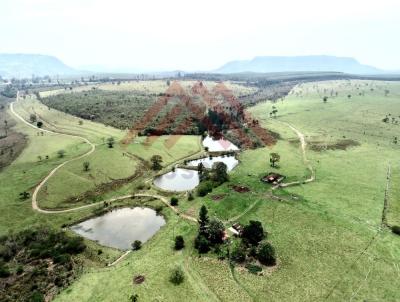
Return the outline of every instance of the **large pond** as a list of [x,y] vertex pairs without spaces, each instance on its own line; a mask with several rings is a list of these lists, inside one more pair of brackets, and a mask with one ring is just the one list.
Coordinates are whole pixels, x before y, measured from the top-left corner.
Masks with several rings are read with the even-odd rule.
[[235,151],[239,150],[239,148],[228,140],[227,140],[223,138],[216,140],[214,140],[211,136],[207,136],[203,141],[203,146],[209,148],[207,149],[211,152],[233,151]]
[[212,168],[213,164],[217,162],[222,162],[226,164],[228,172],[229,171],[230,171],[237,166],[238,162],[238,160],[234,157],[236,156],[231,156],[225,155],[227,156],[215,156],[210,159],[209,157],[200,159],[194,160],[187,162],[187,165],[197,167],[199,163],[201,163],[207,168]]
[[71,227],[72,230],[78,234],[86,238],[97,241],[102,245],[117,248],[123,250],[127,250],[131,248],[131,243],[137,240],[145,242],[153,236],[165,223],[165,221],[163,217],[156,214],[155,210],[148,208],[144,208],[137,207],[133,208],[123,208],[114,210],[101,216],[90,219]]
[[158,187],[164,190],[171,191],[186,191],[191,190],[198,186],[199,182],[199,177],[198,172],[193,170],[187,169],[177,168],[175,170],[155,178],[153,183]]

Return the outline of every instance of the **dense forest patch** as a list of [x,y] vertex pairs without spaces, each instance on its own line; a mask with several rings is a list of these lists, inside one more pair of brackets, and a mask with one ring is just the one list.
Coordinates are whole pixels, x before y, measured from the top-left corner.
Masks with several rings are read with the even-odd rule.
[[65,232],[57,231],[42,227],[37,229],[28,229],[15,234],[11,234],[0,238],[0,301],[44,301],[54,296],[61,289],[69,285],[76,276],[79,265],[74,256],[84,251],[86,247],[81,237],[70,237]]

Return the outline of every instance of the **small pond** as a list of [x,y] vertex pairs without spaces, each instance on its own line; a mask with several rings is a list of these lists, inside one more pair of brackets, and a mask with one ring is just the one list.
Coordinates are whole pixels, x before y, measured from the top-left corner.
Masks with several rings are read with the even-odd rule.
[[238,160],[234,157],[236,156],[231,156],[225,155],[227,156],[215,156],[210,159],[209,157],[190,161],[187,162],[187,165],[197,167],[199,163],[203,164],[205,168],[212,168],[213,164],[217,162],[222,162],[226,164],[228,172],[229,171],[230,171],[237,166],[238,162]]
[[207,149],[211,152],[233,151],[235,151],[239,150],[239,148],[228,140],[227,140],[223,138],[216,140],[214,140],[211,136],[207,136],[203,141],[203,146],[209,148]]
[[101,216],[89,219],[71,227],[72,230],[78,234],[88,239],[96,241],[102,245],[117,248],[123,250],[127,250],[131,248],[131,243],[138,239],[143,243],[149,239],[166,223],[163,217],[156,214],[156,213],[153,209],[147,208],[136,207],[134,208],[124,208],[113,210]]
[[162,175],[154,179],[154,184],[158,187],[164,190],[171,191],[186,191],[194,189],[199,183],[199,176],[197,171],[192,170],[188,169],[176,168],[174,172],[170,172]]

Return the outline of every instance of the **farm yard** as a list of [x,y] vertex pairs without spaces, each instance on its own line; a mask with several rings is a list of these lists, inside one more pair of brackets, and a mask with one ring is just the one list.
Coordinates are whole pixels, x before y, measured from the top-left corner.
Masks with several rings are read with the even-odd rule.
[[[146,110],[167,87],[165,81],[155,81],[102,84],[65,91],[41,93],[42,102],[30,96],[16,101],[6,114],[15,121],[11,130],[27,136],[27,145],[18,158],[0,172],[0,180],[3,188],[0,192],[0,208],[4,222],[0,229],[2,235],[36,226],[46,225],[61,229],[104,212],[104,201],[120,196],[130,196],[111,203],[111,207],[136,206],[140,205],[160,210],[166,221],[165,225],[139,249],[128,253],[114,265],[106,267],[120,257],[122,252],[85,239],[86,250],[76,257],[82,265],[76,280],[54,296],[56,301],[127,301],[136,293],[141,301],[305,301],[314,300],[395,301],[400,299],[397,282],[400,272],[400,237],[391,232],[390,226],[400,225],[400,198],[399,191],[400,155],[397,140],[400,124],[400,84],[396,82],[349,80],[303,83],[294,87],[287,96],[274,101],[267,100],[245,110],[258,120],[260,126],[276,134],[276,141],[271,145],[243,149],[236,155],[239,163],[229,174],[229,180],[218,185],[203,197],[193,192],[192,198],[185,192],[165,192],[155,187],[151,180],[157,175],[172,170],[176,164],[205,155],[199,135],[166,135],[158,137],[136,136],[127,144],[122,143],[131,125],[127,122],[140,117],[137,112]],[[277,263],[272,267],[256,264],[262,272],[252,274],[250,268],[233,262],[216,247],[206,254],[200,254],[194,246],[198,229],[196,220],[203,205],[207,207],[210,218],[217,217],[227,228],[236,223],[245,225],[252,221],[260,221],[267,234],[267,238],[276,251]],[[32,210],[31,198],[21,198],[19,192],[27,192],[31,197],[35,187],[55,168],[70,159],[48,179],[37,195],[38,207],[49,210],[72,209],[82,206],[88,207],[61,213],[42,213]],[[80,110],[82,102],[93,105],[97,112],[110,114],[91,120],[83,119]],[[179,287],[169,282],[170,271],[178,266],[186,277]],[[279,187],[260,180],[270,172],[286,176]],[[235,84],[229,84],[236,96],[252,93],[253,88]],[[105,109],[110,98],[117,111],[127,113],[119,125],[114,118],[116,113]],[[162,157],[162,170],[154,171],[150,167],[154,154]],[[176,235],[184,237],[185,247],[180,250],[173,249]],[[280,155],[277,164],[272,167],[269,160],[271,152]],[[104,185],[119,179],[129,179],[116,187]],[[143,284],[134,284],[134,276],[144,276]],[[41,129],[27,126],[17,115],[33,126],[42,121]],[[112,149],[108,146],[110,136],[114,138]],[[239,240],[232,237],[232,249]],[[168,204],[176,196],[177,205]],[[184,87],[192,87],[194,83],[183,83]],[[139,169],[141,174],[129,180]],[[148,194],[141,197],[131,198],[136,194]],[[75,236],[72,231],[67,229],[68,236]],[[32,113],[38,121],[30,121]],[[214,84],[205,82],[212,89]],[[83,194],[96,191],[94,195]]]

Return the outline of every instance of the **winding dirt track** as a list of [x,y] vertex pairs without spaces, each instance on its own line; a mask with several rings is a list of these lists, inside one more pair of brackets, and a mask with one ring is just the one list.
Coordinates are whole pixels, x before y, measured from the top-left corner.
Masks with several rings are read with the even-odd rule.
[[[70,212],[88,208],[96,206],[101,204],[105,202],[110,203],[120,200],[126,199],[134,197],[149,197],[158,199],[170,208],[177,214],[181,217],[187,220],[197,223],[197,219],[191,216],[184,214],[179,213],[178,209],[171,205],[165,197],[159,195],[153,194],[132,194],[128,195],[120,196],[90,204],[73,208],[62,210],[49,210],[41,209],[38,204],[37,197],[39,192],[43,186],[60,168],[69,163],[80,159],[90,155],[95,151],[96,146],[86,138],[80,136],[62,133],[57,132],[39,128],[25,120],[22,116],[15,112],[14,107],[14,102],[10,104],[10,110],[13,115],[25,124],[30,127],[43,132],[71,137],[81,139],[91,147],[89,151],[84,154],[74,158],[66,161],[62,163],[49,172],[49,173],[39,184],[34,190],[32,197],[32,208],[37,211],[42,213],[49,214],[57,214]],[[16,102],[19,98],[19,93],[18,92]]]
[[309,178],[305,180],[301,181],[296,181],[288,183],[282,183],[272,188],[275,189],[285,187],[313,182],[315,179],[315,171],[314,169],[307,158],[306,153],[306,147],[307,145],[304,134],[302,133],[296,128],[290,124],[286,122],[279,122],[287,126],[293,130],[295,132],[299,139],[302,152],[303,161],[307,168],[310,172],[311,174]]

